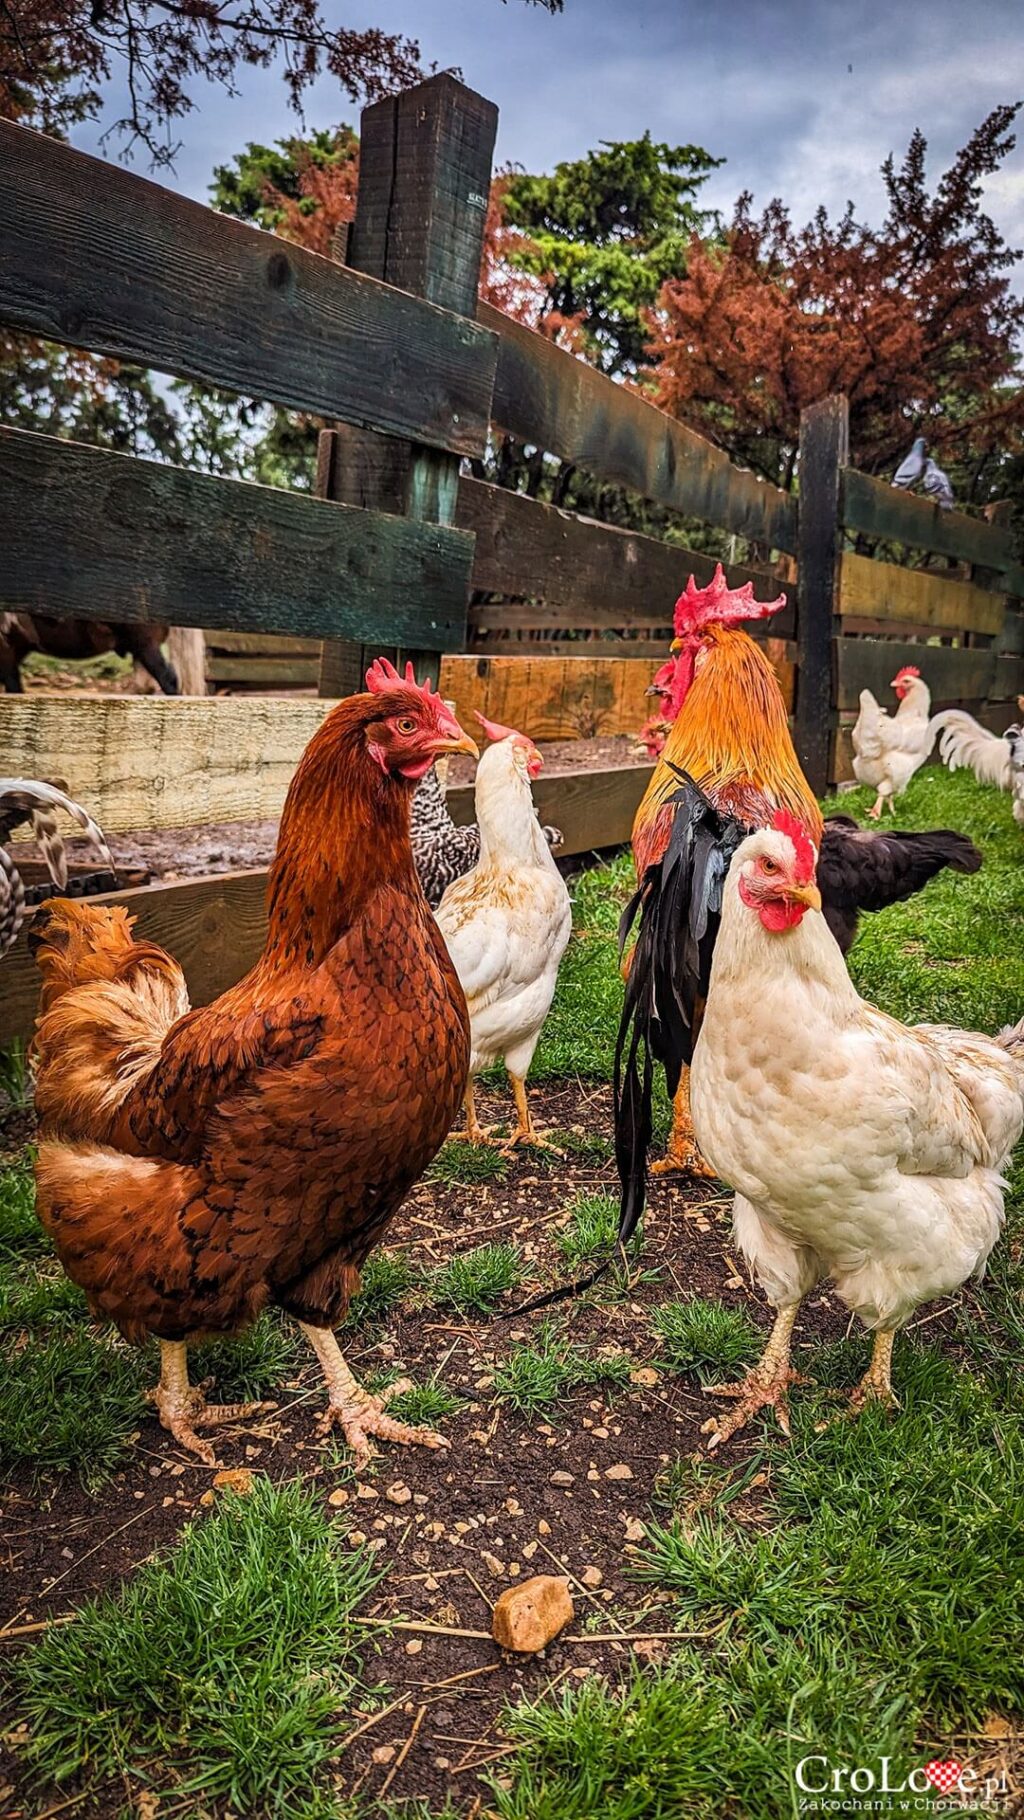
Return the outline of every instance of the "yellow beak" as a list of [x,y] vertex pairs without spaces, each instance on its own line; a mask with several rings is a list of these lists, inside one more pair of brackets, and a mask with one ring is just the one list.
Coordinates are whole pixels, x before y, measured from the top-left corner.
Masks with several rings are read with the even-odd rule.
[[670,650],[672,654],[679,652],[682,648],[682,640],[678,638],[672,640],[670,647]]
[[465,754],[477,759],[479,758],[479,750],[474,740],[467,734],[460,729],[460,734],[459,738],[438,739],[433,742],[433,751],[437,754]]
[[822,908],[822,902],[820,892],[816,884],[812,882],[806,885],[789,887],[787,893],[791,899],[804,905],[808,908],[820,912]]

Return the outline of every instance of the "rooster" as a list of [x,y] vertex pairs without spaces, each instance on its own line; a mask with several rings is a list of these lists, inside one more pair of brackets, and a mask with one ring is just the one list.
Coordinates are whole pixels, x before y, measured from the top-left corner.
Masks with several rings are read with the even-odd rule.
[[954,1292],[971,1276],[981,1276],[1002,1226],[1006,1166],[1024,1125],[1024,1021],[995,1039],[938,1026],[906,1027],[860,999],[822,915],[813,844],[801,824],[784,811],[737,847],[727,876],[704,1021],[693,1061],[691,1087],[694,1128],[702,1148],[735,1191],[734,1238],[778,1313],[763,1359],[741,1384],[718,1387],[737,1401],[726,1419],[707,1423],[712,1448],[727,1440],[760,1408],[772,1407],[787,1435],[791,1335],[801,1299],[822,1279],[830,1278],[840,1299],[875,1335],[870,1368],[852,1396],[855,1408],[872,1399],[892,1404],[891,1361],[894,1334],[922,1302]]
[[[751,583],[730,591],[719,564],[709,587],[698,590],[692,575],[675,608],[675,667],[671,678],[659,671],[659,688],[672,729],[633,823],[633,848],[640,889],[626,917],[630,924],[650,893],[649,868],[661,865],[672,872],[658,883],[658,940],[649,939],[634,953],[627,992],[627,1017],[636,1010],[645,992],[655,989],[665,1017],[660,1051],[675,1104],[669,1154],[652,1168],[708,1174],[693,1140],[683,1070],[689,1063],[702,1012],[728,844],[714,862],[705,855],[706,844],[768,822],[777,808],[784,808],[802,822],[821,853],[818,877],[829,925],[845,953],[854,938],[859,911],[879,909],[913,894],[946,865],[963,872],[977,871],[982,857],[970,840],[952,831],[883,835],[859,831],[847,817],[825,821],[797,760],[777,679],[765,653],[742,628],[742,622],[767,618],[784,604],[785,598],[756,603]],[[683,830],[670,858],[666,855],[680,805],[687,828],[702,829],[698,844]],[[721,817],[717,835],[702,811],[707,802]]]
[[446,890],[436,916],[466,994],[471,1022],[470,1078],[466,1090],[467,1137],[476,1143],[487,1139],[476,1115],[473,1078],[484,1069],[503,1059],[511,1079],[518,1121],[505,1147],[542,1142],[531,1116],[524,1082],[553,999],[559,965],[571,931],[571,907],[567,890],[537,817],[529,781],[542,770],[542,758],[531,740],[515,731],[484,723],[488,733],[505,735],[485,750],[477,769],[475,796],[481,846],[478,865]]
[[19,870],[4,845],[10,833],[24,821],[30,822],[52,882],[62,890],[67,885],[68,871],[66,851],[55,811],[59,809],[78,823],[106,866],[114,870],[113,860],[101,830],[91,816],[55,784],[32,780],[0,778],[0,956],[12,946],[24,921],[25,889]]
[[860,783],[872,786],[877,790],[876,800],[867,812],[870,819],[878,820],[886,804],[895,816],[895,797],[904,791],[915,773],[926,762],[934,743],[935,733],[929,719],[931,698],[929,690],[915,666],[903,666],[890,684],[900,701],[896,715],[892,718],[881,708],[870,690],[861,690],[859,713],[852,733],[854,774]]
[[127,912],[57,899],[36,916],[30,939],[44,980],[35,1044],[41,1140],[37,1165],[38,1211],[68,1275],[85,1290],[93,1311],[137,1343],[154,1334],[160,1341],[161,1377],[152,1397],[161,1421],[182,1445],[212,1464],[214,1451],[195,1431],[253,1412],[254,1406],[209,1407],[187,1379],[186,1344],[199,1336],[234,1333],[272,1303],[296,1318],[322,1365],[330,1396],[322,1430],[339,1423],[359,1463],[371,1454],[370,1436],[440,1447],[442,1437],[395,1421],[354,1379],[334,1338],[366,1259],[406,1194],[440,1147],[463,1097],[469,1066],[469,1027],[464,995],[416,877],[409,839],[410,802],[415,786],[439,754],[477,751],[439,697],[379,659],[367,675],[367,692],[340,702],[310,741],[289,788],[268,885],[268,925],[264,951],[250,974],[206,1008],[190,1010],[181,968],[162,948],[134,938]]
[[[931,723],[933,732],[938,734],[940,756],[951,772],[968,768],[978,781],[1013,794],[1013,819],[1024,826],[1024,730],[1017,724],[1011,725],[1001,737],[981,726],[966,710],[948,709],[934,716]],[[1024,698],[1020,698],[1019,706],[1024,707]]]

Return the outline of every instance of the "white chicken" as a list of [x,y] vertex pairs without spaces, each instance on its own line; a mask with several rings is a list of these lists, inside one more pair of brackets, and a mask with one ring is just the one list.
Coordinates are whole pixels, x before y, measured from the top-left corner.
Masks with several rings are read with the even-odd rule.
[[542,770],[542,757],[527,736],[478,718],[496,743],[487,748],[479,761],[475,785],[475,811],[480,833],[480,858],[475,867],[448,887],[435,914],[467,998],[471,1024],[470,1076],[466,1094],[467,1137],[479,1143],[487,1138],[476,1116],[473,1077],[502,1059],[512,1082],[518,1120],[507,1146],[541,1141],[529,1111],[525,1082],[553,998],[559,965],[571,931],[571,902],[537,816],[529,781]]
[[[932,717],[932,730],[939,735],[939,754],[951,772],[968,768],[979,782],[1013,794],[1012,814],[1019,825],[1024,825],[1024,729],[1015,723],[1000,736],[989,731],[965,710],[948,709]],[[1024,698],[1019,698],[1018,706],[1024,707]]]
[[692,1119],[699,1148],[735,1191],[734,1238],[778,1314],[764,1357],[741,1384],[718,1387],[738,1400],[727,1417],[706,1424],[714,1448],[738,1430],[758,1408],[773,1407],[787,1435],[791,1335],[801,1299],[824,1277],[875,1336],[871,1364],[853,1395],[855,1408],[871,1397],[892,1404],[891,1359],[894,1334],[920,1303],[955,1291],[969,1276],[982,1274],[1003,1222],[1004,1168],[1024,1125],[1024,1021],[996,1039],[934,1025],[904,1026],[860,998],[822,915],[814,874],[816,851],[800,822],[780,811],[770,827],[743,840],[729,869],[705,1015],[691,1073]]
[[853,769],[858,782],[876,787],[876,801],[867,812],[870,818],[878,820],[886,803],[895,816],[895,798],[905,790],[911,778],[928,758],[935,737],[930,722],[930,692],[915,666],[906,666],[897,673],[891,685],[900,702],[894,717],[881,708],[870,690],[861,690],[859,712],[852,736],[854,750]]

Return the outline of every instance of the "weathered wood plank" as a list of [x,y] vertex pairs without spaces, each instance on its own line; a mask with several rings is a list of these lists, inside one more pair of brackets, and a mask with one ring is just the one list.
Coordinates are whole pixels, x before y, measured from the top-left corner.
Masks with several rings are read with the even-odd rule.
[[254,656],[319,657],[320,641],[316,639],[261,633],[245,633],[219,628],[206,634],[206,647],[209,652]]
[[995,658],[993,678],[987,692],[990,701],[997,704],[1006,701],[1016,701],[1017,697],[1024,694],[1024,656],[996,653]]
[[1017,570],[1018,564],[1013,534],[986,521],[955,511],[944,511],[928,499],[893,487],[887,482],[846,467],[843,476],[843,524],[849,530],[1004,572]]
[[213,655],[207,662],[206,674],[209,681],[216,685],[232,684],[257,689],[296,688],[317,688],[320,670],[319,657],[285,657],[281,656],[251,657],[226,654],[222,656]]
[[445,658],[441,678],[442,694],[456,702],[462,723],[471,726],[474,710],[500,723],[520,730],[537,740],[584,738],[637,732],[649,716],[652,704],[645,692],[659,662],[587,655],[566,657],[517,655]]
[[[258,958],[265,935],[266,871],[252,870],[211,878],[156,885],[99,896],[89,901],[98,905],[123,904],[137,916],[137,933],[167,949],[182,965],[193,1004],[206,1004],[243,976]],[[38,997],[39,974],[26,945],[32,919],[30,914],[15,946],[3,958],[3,990],[0,994],[0,1046],[31,1036]]]
[[9,610],[132,622],[159,620],[190,626],[219,626],[228,618],[241,630],[320,635],[345,632],[386,644],[398,637],[417,645],[427,636],[441,649],[457,649],[465,643],[465,602],[472,558],[472,539],[462,531],[327,503],[279,490],[211,476],[0,427],[0,539],[3,605]]
[[177,700],[160,697],[33,695],[0,697],[0,775],[57,776],[109,832],[272,818],[278,814],[300,754],[333,704],[320,699],[273,700],[234,698]]
[[[494,105],[448,74],[437,75],[400,95],[387,97],[363,111],[360,132],[360,171],[356,213],[347,242],[347,259],[352,266],[469,318],[475,314],[497,115]],[[317,485],[324,497],[404,512],[413,518],[452,524],[459,482],[459,459],[405,443],[382,447],[371,431],[348,427],[327,433],[318,464]],[[365,666],[366,648],[351,643],[324,649],[319,690],[329,696],[352,685]],[[444,640],[404,640],[397,632],[386,654],[399,665],[410,657],[420,678],[437,679]]]
[[930,689],[934,708],[989,696],[995,678],[996,660],[994,651],[841,637],[834,642],[834,660],[837,683],[837,706],[842,710],[857,710],[861,689],[870,689],[886,712],[894,713],[898,704],[889,684],[904,665],[916,665]]
[[[559,827],[564,836],[559,858],[620,845],[629,841],[634,816],[654,767],[646,765],[603,767],[597,770],[539,776],[532,788],[541,822]],[[474,820],[473,788],[467,785],[449,790],[447,799],[454,820],[463,825]]]
[[795,713],[795,740],[798,756],[812,788],[820,795],[828,786],[833,717],[831,655],[836,622],[839,565],[842,537],[839,520],[840,474],[848,458],[849,417],[846,397],[838,394],[801,413],[799,456],[800,494],[799,536],[798,673]]
[[937,630],[966,631],[997,635],[1002,629],[1005,609],[1004,598],[976,585],[946,578],[930,572],[878,562],[846,551],[842,557],[838,608],[842,617],[879,617],[893,622],[894,629],[902,622],[911,622]]
[[298,409],[403,436],[462,454],[480,453],[485,444],[496,351],[490,334],[476,324],[186,199],[123,168],[85,155],[48,136],[0,120],[0,319],[23,331]]
[[502,428],[609,481],[621,484],[678,512],[695,516],[778,550],[796,553],[796,509],[793,499],[777,487],[732,464],[725,453],[642,398],[491,307],[481,303],[477,319],[500,337],[493,406],[494,419]]
[[[522,596],[545,603],[536,618],[504,617],[510,610],[495,606],[471,608],[470,625],[650,626],[671,627],[674,604],[692,572],[701,587],[712,580],[716,559],[663,541],[584,518],[517,493],[464,477],[461,481],[455,523],[476,535],[473,588],[509,596]],[[766,572],[729,565],[730,586],[752,582],[758,598],[775,598],[785,587]],[[792,601],[770,623],[778,636],[791,635],[796,620]]]

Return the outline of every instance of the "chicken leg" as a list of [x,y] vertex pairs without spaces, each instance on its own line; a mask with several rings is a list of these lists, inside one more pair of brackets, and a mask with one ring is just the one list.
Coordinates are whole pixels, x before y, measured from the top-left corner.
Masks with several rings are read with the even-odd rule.
[[765,1351],[757,1366],[740,1382],[711,1386],[711,1393],[737,1398],[736,1406],[725,1418],[711,1417],[702,1427],[701,1432],[709,1434],[708,1450],[713,1451],[742,1429],[760,1408],[773,1408],[781,1430],[788,1439],[791,1433],[788,1408],[788,1387],[803,1380],[790,1366],[791,1337],[799,1306],[795,1303],[779,1310]]
[[532,1147],[554,1150],[556,1154],[561,1154],[544,1134],[535,1127],[529,1107],[525,1080],[508,1069],[509,1077],[511,1082],[517,1111],[517,1125],[504,1143],[504,1149],[510,1150],[522,1143]]
[[877,1401],[890,1408],[898,1408],[898,1401],[891,1386],[891,1363],[895,1334],[893,1330],[879,1329],[875,1335],[871,1360],[867,1371],[850,1396],[851,1409],[857,1413],[870,1401]]
[[369,1437],[374,1436],[401,1444],[417,1444],[433,1449],[447,1449],[450,1444],[445,1437],[427,1428],[406,1424],[386,1415],[385,1403],[409,1385],[407,1379],[391,1385],[379,1396],[373,1396],[359,1385],[347,1365],[331,1329],[314,1327],[300,1322],[300,1328],[316,1353],[324,1372],[329,1394],[327,1410],[320,1424],[320,1433],[327,1434],[336,1422],[342,1427],[347,1441],[354,1450],[356,1469],[363,1467],[375,1454]]
[[195,1433],[197,1427],[211,1427],[241,1420],[276,1406],[273,1402],[256,1401],[227,1405],[207,1405],[204,1394],[205,1385],[191,1386],[188,1379],[186,1343],[160,1340],[161,1371],[159,1384],[147,1393],[147,1400],[155,1405],[161,1423],[182,1446],[199,1456],[207,1466],[215,1466],[217,1462],[213,1447]]
[[706,1163],[696,1143],[690,1111],[689,1070],[683,1067],[673,1105],[673,1119],[668,1148],[665,1156],[652,1164],[650,1170],[652,1176],[679,1173],[702,1179],[717,1179],[714,1170]]

